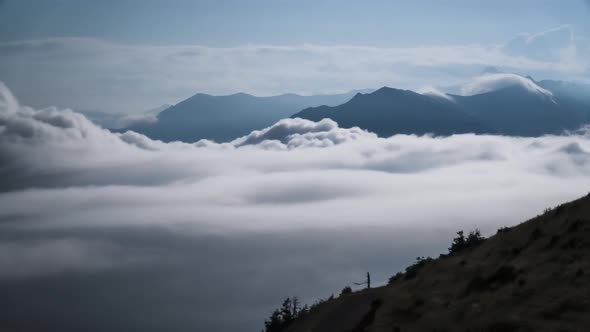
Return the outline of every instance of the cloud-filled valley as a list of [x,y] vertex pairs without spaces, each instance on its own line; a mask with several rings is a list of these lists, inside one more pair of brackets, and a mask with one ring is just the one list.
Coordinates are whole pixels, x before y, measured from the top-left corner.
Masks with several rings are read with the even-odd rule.
[[[441,253],[456,230],[479,227],[488,235],[501,226],[512,225],[540,213],[542,209],[585,194],[590,176],[590,137],[583,131],[562,136],[522,137],[465,134],[444,137],[400,135],[384,138],[358,128],[342,128],[329,119],[316,122],[300,119],[287,119],[225,144],[204,140],[193,143],[155,141],[134,132],[116,133],[100,128],[75,111],[54,108],[36,109],[21,105],[6,87],[0,84],[0,226],[3,240],[0,250],[0,283],[12,300],[36,289],[28,282],[43,282],[57,290],[76,288],[89,281],[99,292],[105,280],[132,293],[141,290],[127,284],[136,278],[160,292],[149,300],[170,299],[184,291],[187,298],[161,314],[162,321],[179,322],[190,316],[189,307],[199,312],[196,324],[206,330],[220,321],[220,307],[249,318],[254,329],[275,302],[294,292],[312,302],[314,295],[338,291],[333,285],[346,285],[370,269],[380,283],[418,254]],[[105,307],[121,305],[137,306],[138,315],[154,309],[155,304],[120,303],[112,292],[95,305]],[[22,310],[53,310],[42,300],[36,304],[18,304]],[[82,316],[97,319],[114,313],[103,309],[95,316],[84,312]],[[231,276],[239,274],[245,287],[237,287]],[[9,292],[11,285],[21,285],[24,293]],[[227,321],[227,331],[244,323]],[[41,294],[48,299],[55,295],[48,287]],[[213,283],[212,289],[203,292],[200,285]],[[414,243],[414,238],[423,238],[428,245]],[[62,275],[63,284],[51,278]],[[77,303],[75,298],[66,298],[66,303]]]

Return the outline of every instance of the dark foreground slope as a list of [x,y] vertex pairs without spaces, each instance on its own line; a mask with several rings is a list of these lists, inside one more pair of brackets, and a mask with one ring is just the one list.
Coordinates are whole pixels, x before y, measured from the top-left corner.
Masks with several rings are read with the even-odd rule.
[[284,330],[293,332],[328,331],[338,332],[365,331],[380,332],[415,331],[587,331],[590,321],[590,195],[560,206],[515,227],[502,229],[479,245],[415,265],[393,279],[388,286],[345,295],[317,306],[310,314],[297,320]]

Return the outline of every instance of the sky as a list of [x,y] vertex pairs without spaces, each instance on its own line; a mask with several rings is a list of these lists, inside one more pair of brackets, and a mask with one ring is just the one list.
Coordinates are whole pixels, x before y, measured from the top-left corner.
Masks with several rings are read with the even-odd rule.
[[135,113],[178,102],[198,92],[221,94],[245,92],[257,95],[272,95],[284,93],[317,94],[387,86],[412,89],[456,84],[477,75],[488,65],[507,71],[535,77],[587,81],[590,44],[589,5],[583,0],[556,1],[495,1],[491,2],[455,1],[380,1],[358,2],[321,1],[140,1],[3,0],[0,5],[0,77],[24,103],[37,107],[55,106],[114,113]]
[[480,228],[485,237],[542,213],[544,209],[587,194],[590,175],[590,135],[587,128],[557,136],[521,137],[464,134],[445,137],[406,135],[381,137],[359,128],[341,128],[333,120],[286,119],[225,144],[204,140],[192,143],[156,141],[135,132],[111,132],[89,121],[79,110],[130,114],[177,102],[196,93],[228,94],[241,91],[259,95],[329,93],[384,86],[425,89],[454,86],[469,94],[494,90],[516,82],[539,94],[548,93],[529,81],[509,73],[477,77],[487,67],[536,77],[588,81],[590,5],[583,1],[220,1],[60,1],[0,0],[0,295],[0,322],[17,330],[96,331],[261,331],[264,319],[288,296],[298,296],[308,305],[354,283],[370,271],[375,285],[381,285],[420,256],[435,256],[446,251],[456,231]]

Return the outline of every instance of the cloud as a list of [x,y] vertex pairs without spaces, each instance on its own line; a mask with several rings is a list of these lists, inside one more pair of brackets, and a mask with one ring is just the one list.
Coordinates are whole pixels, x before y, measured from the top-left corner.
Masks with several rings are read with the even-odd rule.
[[475,78],[461,87],[461,94],[467,96],[485,93],[502,89],[507,87],[518,86],[532,93],[548,97],[552,97],[553,96],[552,92],[540,87],[530,79],[518,75],[505,73],[498,73],[496,74],[486,74]]
[[25,279],[46,276],[61,275],[74,272],[80,272],[97,271],[114,268],[118,266],[127,266],[139,263],[149,258],[145,257],[134,257],[123,247],[105,242],[93,240],[72,238],[53,239],[14,241],[1,241],[0,246],[0,281],[8,279]]
[[572,25],[564,25],[555,27],[539,33],[534,34],[526,33],[521,34],[503,46],[503,51],[509,54],[524,56],[535,59],[539,59],[559,61],[561,59],[560,52],[564,49],[575,47],[575,35]]
[[239,147],[249,145],[256,145],[268,147],[276,149],[280,148],[321,147],[325,147],[344,143],[362,139],[374,139],[378,136],[372,133],[369,133],[357,127],[346,129],[339,128],[337,123],[330,119],[324,119],[318,122],[297,118],[281,120],[272,126],[259,131],[255,131],[248,135],[230,142],[233,146]]
[[[378,285],[419,255],[435,255],[444,250],[456,230],[478,228],[491,235],[498,227],[516,224],[552,205],[586,194],[590,170],[590,137],[582,131],[568,135],[533,138],[466,135],[443,137],[399,135],[384,139],[358,128],[344,129],[329,119],[318,122],[290,118],[229,143],[217,144],[211,141],[162,143],[133,132],[116,134],[97,126],[77,112],[55,108],[36,109],[20,105],[7,88],[0,84],[0,285],[0,291],[12,304],[1,309],[0,319],[21,327],[33,314],[42,327],[62,330],[66,327],[88,330],[88,321],[98,330],[110,330],[109,322],[118,322],[122,311],[128,313],[126,330],[155,328],[230,331],[256,328],[285,295],[300,295],[308,303],[337,291],[370,270]],[[63,307],[53,305],[58,297],[71,308],[77,308],[76,320],[63,321]]]
[[[478,205],[477,200],[508,198],[519,200],[520,195],[540,186],[550,186],[556,189],[548,193],[526,194],[531,203],[539,207],[546,205],[553,197],[573,197],[583,189],[578,183],[590,173],[586,158],[590,142],[584,134],[530,138],[466,135],[443,137],[397,135],[389,138],[381,138],[358,128],[340,128],[331,120],[316,122],[300,119],[285,119],[270,127],[228,143],[218,144],[206,140],[191,144],[177,142],[166,144],[133,132],[115,134],[94,125],[83,116],[71,111],[52,108],[36,110],[11,102],[0,109],[0,171],[4,179],[0,204],[0,219],[28,219],[42,215],[59,223],[75,225],[81,220],[105,224],[176,224],[215,229],[247,229],[355,225],[360,219],[365,223],[389,224],[391,220],[379,216],[394,213],[432,225],[431,218],[441,213],[439,209],[448,213],[467,204]],[[422,211],[416,215],[416,197],[420,197],[436,214]],[[308,207],[313,217],[298,221],[295,210]],[[335,212],[353,201],[355,208],[344,215]],[[519,205],[513,207],[523,217],[534,211]],[[466,217],[479,218],[481,209],[464,212]],[[168,206],[175,206],[164,219],[159,211],[169,211]],[[471,193],[476,184],[481,196]],[[7,100],[12,100],[8,90],[3,92]],[[231,222],[238,214],[242,223]],[[136,209],[152,212],[137,214]],[[457,185],[459,174],[463,185]],[[579,147],[573,155],[572,146]]]
[[584,72],[588,67],[588,47],[581,38],[571,41],[572,28],[567,25],[558,29],[519,37],[507,44],[479,45],[453,45],[412,47],[408,48],[335,45],[244,45],[233,47],[211,47],[196,45],[125,45],[92,39],[78,38],[66,38],[0,43],[0,76],[26,104],[39,108],[54,105],[81,110],[100,110],[115,113],[135,113],[165,103],[176,103],[198,92],[217,94],[247,92],[257,95],[272,95],[290,92],[305,94],[342,92],[360,88],[375,88],[386,86],[414,89],[427,85],[437,86],[456,84],[479,73],[485,66],[496,66],[505,71],[550,78],[587,80]]
[[449,101],[453,101],[453,97],[449,95],[439,89],[435,87],[430,86],[426,86],[417,90],[417,92],[421,94],[426,95],[432,96],[449,100]]

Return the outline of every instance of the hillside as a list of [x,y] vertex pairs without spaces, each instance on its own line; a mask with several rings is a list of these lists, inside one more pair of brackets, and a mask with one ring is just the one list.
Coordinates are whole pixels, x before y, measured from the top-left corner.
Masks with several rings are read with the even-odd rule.
[[422,259],[404,272],[393,277],[388,286],[351,293],[323,303],[312,309],[310,313],[296,320],[281,331],[298,332],[339,332],[364,331],[377,332],[408,331],[503,331],[585,331],[590,323],[590,195],[548,210],[543,214],[514,227],[500,229],[496,235],[462,249],[455,249],[453,254],[443,255],[436,259]]

